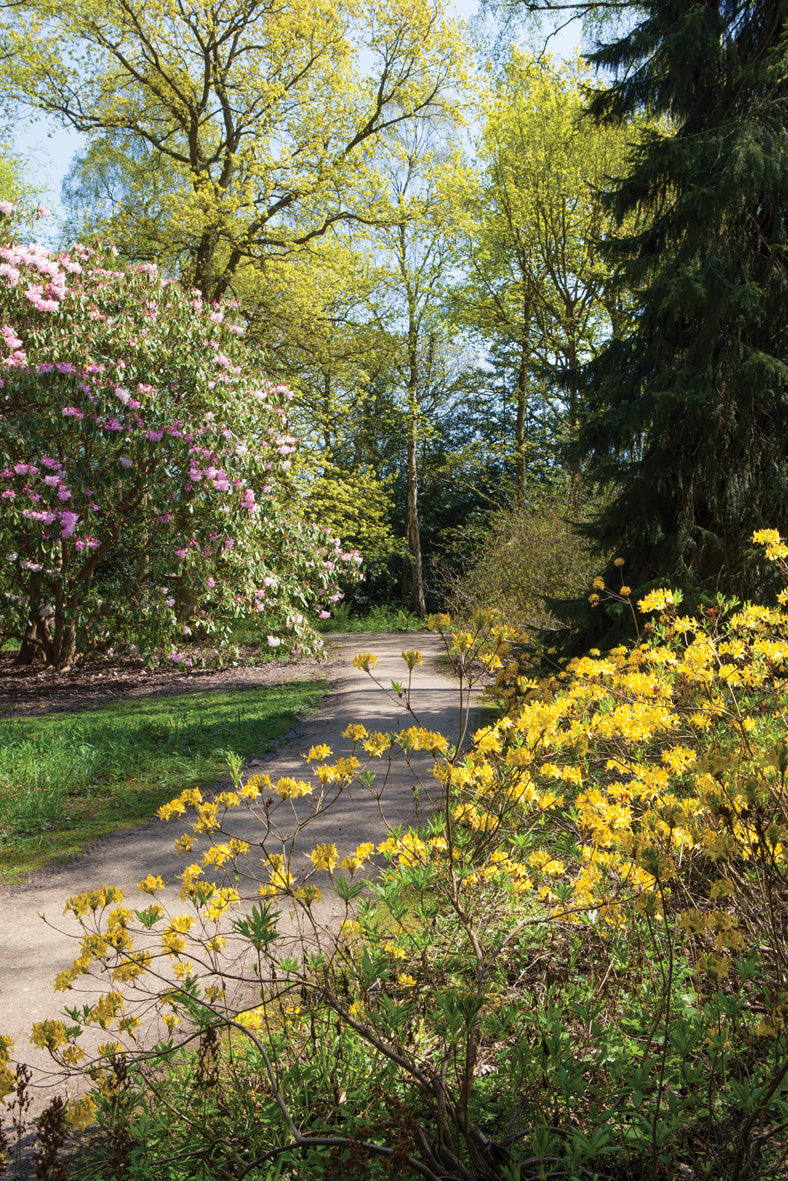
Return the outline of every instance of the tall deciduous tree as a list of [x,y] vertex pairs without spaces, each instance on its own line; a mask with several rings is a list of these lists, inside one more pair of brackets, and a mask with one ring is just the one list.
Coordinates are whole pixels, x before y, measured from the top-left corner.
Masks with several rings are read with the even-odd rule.
[[[6,10],[4,83],[9,94],[104,142],[103,164],[128,154],[133,162],[122,178],[120,202],[115,211],[116,230],[127,242],[139,237],[161,262],[168,259],[207,297],[221,296],[242,267],[271,252],[311,240],[345,217],[368,218],[378,196],[371,158],[379,142],[402,122],[427,117],[445,106],[461,72],[462,46],[455,27],[444,19],[438,0],[376,0],[371,4],[329,0],[205,0],[193,5],[174,0],[69,0],[55,6],[47,0],[33,0]],[[150,172],[169,177],[166,185],[150,186]]]
[[410,562],[403,580],[403,593],[409,576],[414,610],[422,617],[427,611],[419,512],[419,452],[437,402],[444,401],[461,378],[452,359],[441,311],[449,276],[457,260],[458,226],[457,194],[464,188],[464,172],[457,149],[431,129],[425,131],[413,122],[400,136],[399,157],[389,170],[390,206],[372,240],[380,262],[380,284],[370,304],[374,320],[392,336],[391,373],[402,395],[402,429],[406,453],[405,531]]
[[[750,596],[763,573],[748,563],[752,530],[767,523],[784,530],[788,525],[788,272],[785,261],[788,244],[788,4],[781,0],[758,3],[718,0],[698,5],[682,0],[651,0],[646,16],[631,34],[596,53],[597,64],[615,72],[619,81],[596,97],[592,110],[603,125],[616,125],[642,109],[671,118],[670,127],[650,130],[638,151],[629,174],[617,184],[610,202],[621,220],[638,212],[637,231],[622,235],[611,256],[619,265],[620,282],[637,292],[637,315],[627,339],[612,342],[588,369],[589,409],[581,439],[597,482],[615,493],[593,529],[599,546],[626,558],[626,581],[635,591],[662,582],[676,583],[696,598],[722,590]],[[612,622],[598,609],[597,633]]]
[[[611,295],[609,266],[601,257],[599,245],[611,222],[600,201],[600,191],[611,171],[620,167],[631,132],[628,127],[596,129],[583,115],[583,88],[590,76],[579,60],[561,66],[512,50],[486,103],[478,153],[484,170],[482,182],[467,202],[471,215],[466,227],[467,280],[456,294],[458,317],[475,329],[510,367],[516,392],[514,455],[517,488],[522,496],[526,486],[527,418],[537,417],[559,447],[576,442],[580,411],[580,395],[570,376],[600,348],[604,338],[620,329],[623,307]],[[580,493],[580,470],[576,452],[568,466],[572,501],[577,506]]]

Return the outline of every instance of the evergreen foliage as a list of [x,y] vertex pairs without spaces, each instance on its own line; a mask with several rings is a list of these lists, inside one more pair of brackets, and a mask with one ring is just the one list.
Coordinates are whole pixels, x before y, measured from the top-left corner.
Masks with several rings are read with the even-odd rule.
[[[590,112],[602,123],[616,123],[641,112],[657,120],[631,155],[629,174],[617,182],[609,198],[620,225],[636,214],[635,228],[607,244],[619,285],[636,293],[635,325],[625,339],[614,339],[585,369],[587,411],[579,442],[597,484],[614,492],[589,532],[602,553],[624,556],[626,580],[637,596],[658,580],[682,587],[690,602],[701,602],[721,591],[751,597],[764,573],[750,556],[749,537],[764,522],[784,529],[788,523],[788,277],[785,254],[788,237],[788,93],[785,0],[752,2],[652,0],[643,19],[623,38],[596,51],[595,64],[613,72],[615,83],[594,95]],[[583,642],[611,641],[619,625],[610,612],[597,607],[595,617],[585,613]]]

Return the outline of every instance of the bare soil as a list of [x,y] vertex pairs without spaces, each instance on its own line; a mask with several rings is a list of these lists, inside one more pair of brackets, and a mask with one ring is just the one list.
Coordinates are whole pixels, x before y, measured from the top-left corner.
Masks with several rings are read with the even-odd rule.
[[246,689],[308,679],[334,679],[336,665],[329,646],[327,659],[306,658],[290,661],[259,661],[259,648],[251,646],[242,651],[238,663],[220,668],[190,669],[174,666],[150,670],[140,662],[93,661],[63,673],[36,665],[20,668],[13,665],[14,653],[0,653],[0,718],[43,715],[47,713],[89,709],[112,702],[147,697],[161,697],[191,694],[219,689]]

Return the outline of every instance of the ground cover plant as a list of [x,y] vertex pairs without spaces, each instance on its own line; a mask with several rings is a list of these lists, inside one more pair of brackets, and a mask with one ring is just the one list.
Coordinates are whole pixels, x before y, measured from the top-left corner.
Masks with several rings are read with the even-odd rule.
[[427,619],[421,619],[411,611],[386,605],[374,605],[366,609],[361,608],[354,610],[348,603],[337,603],[328,618],[317,626],[320,633],[351,632],[428,631]]
[[[68,899],[77,942],[75,963],[57,979],[68,998],[63,1018],[37,1023],[33,1035],[65,1068],[89,1073],[95,1090],[69,1105],[72,1123],[98,1121],[107,1138],[101,1155],[81,1165],[85,1176],[152,1178],[387,1177],[669,1181],[678,1176],[736,1180],[784,1177],[788,1155],[786,920],[788,901],[787,591],[777,607],[721,601],[698,616],[681,616],[679,596],[662,587],[631,608],[641,635],[636,645],[588,655],[546,677],[527,676],[512,659],[502,629],[479,615],[472,629],[452,630],[448,617],[433,618],[461,675],[461,689],[481,662],[499,669],[500,719],[478,731],[468,752],[414,722],[396,735],[369,733],[361,722],[348,730],[355,754],[336,760],[327,748],[311,748],[304,779],[244,778],[232,760],[233,788],[214,799],[184,791],[161,810],[162,817],[190,821],[175,847],[191,860],[181,873],[182,907],[166,913],[155,877],[140,882],[141,898],[126,901],[109,885]],[[422,812],[421,826],[348,851],[307,841],[311,819],[329,809],[353,779],[385,802],[386,766],[396,756],[412,760]],[[238,807],[252,810],[261,828],[254,852],[232,832]],[[134,1044],[138,1022],[157,1008],[163,1033],[156,1047]],[[757,534],[770,560],[788,575],[788,548],[774,532]],[[344,909],[342,928],[324,928],[322,893]],[[403,679],[391,691],[408,705],[409,676],[421,657],[407,649]],[[592,592],[628,605],[631,591],[623,584]],[[97,1057],[81,1044],[93,1028],[106,1040]],[[362,869],[375,855],[385,864],[365,882]],[[374,676],[375,656],[362,652],[355,663]],[[9,1046],[3,1089],[15,1086]],[[82,992],[97,977],[106,991]]]
[[248,690],[206,692],[114,703],[90,710],[0,720],[0,881],[13,882],[58,857],[74,855],[97,837],[152,818],[178,784],[184,789],[204,787],[223,778],[227,749],[248,757],[265,753],[326,690],[325,681],[306,680]]

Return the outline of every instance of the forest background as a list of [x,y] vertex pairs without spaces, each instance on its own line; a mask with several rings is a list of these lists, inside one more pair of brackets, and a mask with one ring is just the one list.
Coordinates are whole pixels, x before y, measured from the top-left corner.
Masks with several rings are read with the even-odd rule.
[[[296,6],[253,65],[270,79],[264,98],[250,80],[249,62],[225,49],[230,28],[242,39],[261,18],[261,7],[246,2],[211,39],[184,17],[119,8],[113,32],[91,11],[75,7],[55,22],[43,7],[36,47],[9,23],[11,66],[5,88],[10,124],[25,112],[46,115],[55,138],[77,149],[63,181],[59,217],[35,228],[50,243],[111,241],[131,263],[152,263],[209,299],[237,297],[248,344],[273,382],[287,382],[296,392],[287,428],[302,440],[286,494],[309,520],[319,522],[365,556],[366,580],[346,587],[349,609],[362,614],[374,605],[396,606],[423,616],[448,602],[464,609],[491,597],[525,623],[545,623],[544,594],[572,596],[589,580],[588,544],[574,535],[569,522],[589,514],[581,462],[571,454],[582,405],[565,380],[623,325],[623,300],[608,291],[609,268],[597,248],[609,222],[600,200],[607,176],[621,168],[635,126],[601,129],[580,118],[593,76],[570,45],[581,38],[580,26],[486,13],[465,26],[436,5],[420,15],[408,4],[366,13],[326,6],[327,35],[315,45],[306,6]],[[17,134],[5,137],[9,195],[45,199]],[[194,88],[210,52],[225,56],[203,94]],[[234,88],[233,117],[221,125],[222,86]],[[117,48],[130,27],[139,40],[130,59]],[[346,38],[354,25],[365,48],[354,56]],[[184,90],[167,71],[176,68],[190,78]],[[62,47],[86,46],[82,61]]]

